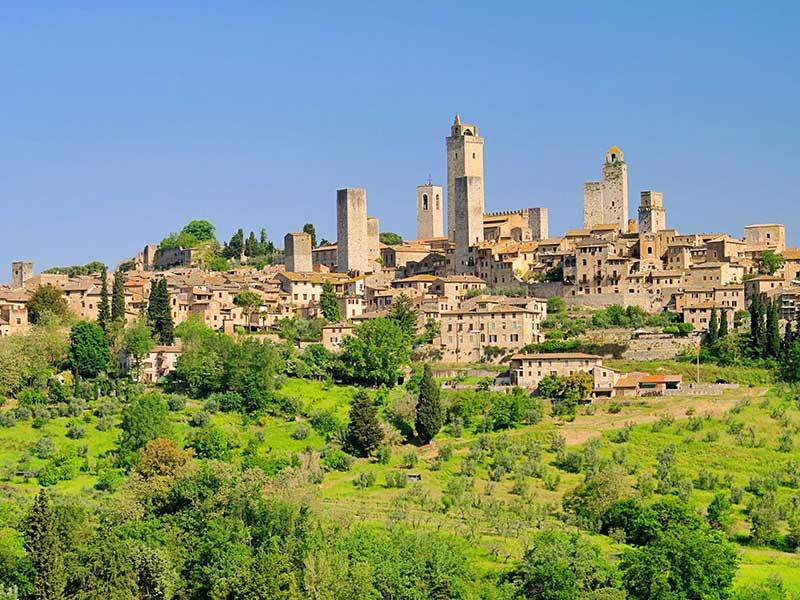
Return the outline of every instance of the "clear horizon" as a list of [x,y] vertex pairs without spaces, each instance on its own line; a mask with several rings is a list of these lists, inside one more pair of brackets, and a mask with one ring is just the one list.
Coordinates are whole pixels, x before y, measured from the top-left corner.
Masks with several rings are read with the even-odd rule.
[[668,225],[684,233],[713,231],[741,237],[744,225],[760,222],[785,222],[789,245],[800,245],[796,216],[800,81],[797,77],[799,8],[791,3],[671,5],[669,13],[655,7],[589,4],[557,6],[445,4],[309,6],[301,10],[242,2],[199,8],[191,3],[81,6],[59,1],[46,6],[12,5],[0,19],[4,95],[0,121],[0,168],[6,213],[0,239],[1,281],[9,281],[12,260],[33,260],[37,270],[98,260],[113,266],[195,218],[212,221],[222,242],[240,227],[257,232],[262,226],[279,246],[285,233],[313,221],[319,238],[335,239],[335,192],[340,187],[367,187],[369,213],[380,218],[381,229],[414,238],[414,191],[426,179],[445,185],[445,141],[454,113],[477,125],[486,141],[486,211],[547,206],[552,236],[581,225],[582,182],[598,179],[606,148],[620,145],[630,169],[629,211],[634,218],[641,189],[664,191]]

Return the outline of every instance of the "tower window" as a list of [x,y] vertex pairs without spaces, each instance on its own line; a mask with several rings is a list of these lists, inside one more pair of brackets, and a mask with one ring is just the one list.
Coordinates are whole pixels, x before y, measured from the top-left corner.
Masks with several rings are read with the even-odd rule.
[[428,198],[427,194],[423,194],[423,210],[428,210]]
[[474,152],[472,156],[474,160],[476,158],[476,154]]
[[436,209],[438,210],[440,207],[440,196],[438,193],[436,196]]
[[456,151],[455,155],[455,158],[458,158],[458,153]]

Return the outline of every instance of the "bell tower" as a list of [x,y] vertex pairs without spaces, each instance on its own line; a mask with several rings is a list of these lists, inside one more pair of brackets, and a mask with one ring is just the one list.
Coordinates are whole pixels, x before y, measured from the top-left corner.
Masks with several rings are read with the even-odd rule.
[[461,177],[478,178],[482,181],[476,188],[479,197],[475,197],[472,201],[483,207],[484,203],[484,160],[483,153],[484,139],[478,135],[478,127],[473,124],[462,123],[460,116],[456,115],[451,128],[451,135],[446,138],[447,160],[447,234],[451,241],[455,241],[456,217],[456,180]]

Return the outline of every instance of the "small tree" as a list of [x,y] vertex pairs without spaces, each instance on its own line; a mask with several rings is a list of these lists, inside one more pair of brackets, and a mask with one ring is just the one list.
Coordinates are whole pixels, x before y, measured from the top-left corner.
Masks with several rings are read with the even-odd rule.
[[341,317],[339,303],[334,291],[333,286],[330,281],[325,281],[323,285],[322,292],[320,298],[320,308],[325,319],[330,323],[336,323],[340,321]]
[[316,243],[317,241],[316,237],[315,226],[311,223],[306,223],[303,227],[302,231],[307,234],[311,237],[311,241],[312,247],[316,247]]
[[151,440],[161,437],[166,437],[170,431],[169,416],[169,410],[166,402],[159,393],[148,393],[135,398],[125,410],[121,424],[122,434],[119,441],[120,452],[125,456],[137,452]]
[[381,232],[379,236],[380,242],[387,245],[397,245],[402,243],[402,238],[399,234],[392,232]]
[[93,322],[82,321],[74,325],[70,333],[70,343],[68,353],[68,360],[70,367],[75,374],[85,378],[94,378],[107,367],[111,357],[107,337],[98,324]]
[[107,270],[104,266],[101,272],[101,282],[100,301],[98,309],[98,317],[97,321],[104,333],[108,334],[111,315],[108,286]]
[[39,323],[45,316],[49,314],[61,319],[67,318],[68,312],[68,304],[61,290],[50,284],[40,285],[32,294],[31,297],[26,304],[28,312],[29,321],[34,324]]
[[414,308],[411,299],[405,294],[401,293],[393,302],[389,310],[387,317],[396,322],[407,336],[412,339],[416,336],[417,326],[417,312]]
[[132,371],[134,379],[138,379],[140,373],[142,361],[149,353],[155,345],[155,341],[153,337],[152,331],[146,319],[141,315],[137,320],[130,324],[125,330],[123,336],[123,343],[125,350],[132,360]]
[[443,412],[440,397],[440,387],[433,376],[430,365],[426,363],[420,384],[419,397],[416,409],[415,429],[419,440],[424,444],[429,443],[441,429],[443,422]]
[[257,312],[263,302],[263,298],[258,292],[251,290],[246,290],[238,293],[234,298],[234,304],[243,309],[243,311],[247,317],[248,330],[251,328],[252,315]]
[[764,319],[764,308],[760,296],[756,295],[753,299],[749,308],[750,316],[750,327],[751,347],[754,353],[758,357],[764,357],[766,350],[766,333]]
[[125,319],[125,300],[124,277],[124,272],[119,268],[114,274],[112,290],[111,317],[112,321],[116,323],[124,323]]
[[761,253],[760,258],[759,271],[762,273],[772,275],[778,271],[779,269],[783,267],[785,261],[784,257],[771,250],[767,250]]
[[349,415],[349,422],[347,430],[347,436],[348,442],[353,451],[363,456],[367,456],[377,449],[383,440],[384,434],[377,413],[376,406],[368,394],[360,389],[355,395],[352,402]]

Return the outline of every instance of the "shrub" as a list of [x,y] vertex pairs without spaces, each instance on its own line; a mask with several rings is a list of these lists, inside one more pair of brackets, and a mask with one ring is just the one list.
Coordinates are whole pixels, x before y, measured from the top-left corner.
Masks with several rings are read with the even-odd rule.
[[199,428],[208,425],[210,421],[210,417],[208,413],[204,411],[201,411],[193,414],[190,420],[190,425],[193,427],[197,427]]
[[107,416],[106,417],[102,417],[97,420],[95,426],[98,431],[106,431],[111,429],[114,425],[114,418]]
[[412,451],[410,451],[405,453],[402,457],[401,461],[403,468],[408,469],[412,469],[417,464],[418,460],[417,454]]
[[386,487],[393,488],[403,488],[407,486],[408,479],[406,474],[401,471],[391,471],[386,474]]
[[328,470],[349,471],[353,464],[354,460],[352,456],[339,449],[337,449],[326,453],[322,458],[321,462]]
[[206,413],[211,414],[217,413],[220,409],[220,403],[213,395],[206,400],[204,407]]
[[357,488],[364,489],[371,487],[375,484],[376,480],[376,476],[374,472],[361,471],[353,482]]
[[173,412],[178,412],[184,410],[186,407],[187,401],[185,396],[175,394],[167,396],[167,401],[168,409]]
[[17,394],[17,399],[20,405],[29,406],[43,405],[47,403],[48,399],[44,391],[38,388],[26,387]]
[[75,425],[70,425],[67,430],[66,436],[71,439],[80,439],[86,436],[86,432],[85,428]]
[[55,442],[49,437],[38,438],[32,449],[33,454],[39,458],[45,460],[50,458],[55,453],[56,447]]
[[315,411],[312,415],[309,420],[313,429],[322,436],[328,437],[334,432],[340,429],[342,425],[340,421],[336,416],[333,411],[327,409]]
[[377,450],[376,454],[377,462],[384,465],[389,464],[392,454],[392,450],[391,446],[385,444],[380,446]]
[[26,407],[18,407],[14,413],[17,420],[24,421],[31,419],[32,415],[31,410]]
[[312,429],[307,424],[303,423],[299,423],[292,432],[291,437],[296,440],[303,440],[308,438]]
[[14,426],[16,422],[16,417],[13,411],[9,411],[11,410],[0,413],[0,426],[9,428]]
[[453,448],[451,444],[444,444],[439,448],[438,455],[439,459],[445,462],[449,460],[452,456],[453,452]]
[[608,413],[613,414],[617,414],[622,411],[623,405],[619,402],[613,402],[608,405],[608,410],[607,408]]

